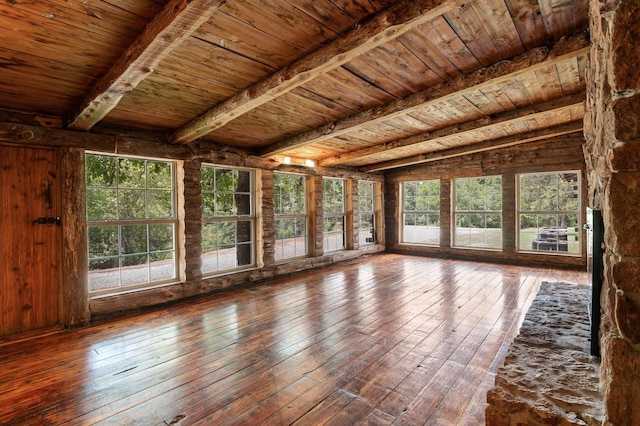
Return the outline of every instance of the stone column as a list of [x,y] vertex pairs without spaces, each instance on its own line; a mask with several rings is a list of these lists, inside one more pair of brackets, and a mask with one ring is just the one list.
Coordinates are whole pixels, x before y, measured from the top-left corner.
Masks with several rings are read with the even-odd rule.
[[601,375],[607,421],[618,426],[640,424],[640,412],[638,404],[640,400],[640,2],[636,0],[590,0],[590,18],[592,45],[589,66],[587,70],[587,100],[585,120],[585,154],[589,184],[589,204],[602,210],[605,226],[605,269],[602,300],[601,347],[602,356]]

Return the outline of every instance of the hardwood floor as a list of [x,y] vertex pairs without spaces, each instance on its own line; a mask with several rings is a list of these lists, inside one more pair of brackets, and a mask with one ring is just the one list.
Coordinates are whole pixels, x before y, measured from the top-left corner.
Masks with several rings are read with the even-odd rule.
[[384,254],[260,285],[252,291],[244,289],[203,298],[77,330],[56,333],[0,346],[0,424],[217,425],[359,424],[382,425],[484,425],[485,394],[540,283],[546,280],[586,283],[586,273],[538,268],[527,268]]

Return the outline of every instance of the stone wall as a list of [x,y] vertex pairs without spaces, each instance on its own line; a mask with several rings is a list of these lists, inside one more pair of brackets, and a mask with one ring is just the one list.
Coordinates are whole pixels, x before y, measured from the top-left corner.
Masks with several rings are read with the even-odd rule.
[[640,239],[638,235],[640,228],[640,42],[640,3],[636,0],[590,0],[590,17],[592,45],[589,66],[587,70],[587,113],[585,117],[585,135],[587,142],[584,148],[589,180],[589,204],[602,210],[605,227],[605,265],[602,301],[601,345],[602,359],[601,374],[607,422],[619,426],[640,424],[640,289]]

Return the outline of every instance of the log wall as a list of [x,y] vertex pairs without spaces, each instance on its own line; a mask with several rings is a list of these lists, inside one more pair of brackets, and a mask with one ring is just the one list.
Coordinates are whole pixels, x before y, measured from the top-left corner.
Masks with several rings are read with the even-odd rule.
[[[582,268],[586,265],[586,247],[585,238],[581,238],[582,254],[578,256],[571,256],[552,254],[517,253],[516,246],[517,221],[516,214],[516,174],[521,173],[578,170],[582,172],[582,190],[585,194],[584,159],[582,152],[583,137],[565,136],[544,141],[435,161],[393,171],[386,174],[385,187],[386,245],[389,252],[426,255],[450,258],[481,260],[510,263],[548,265]],[[454,248],[451,234],[453,209],[452,196],[453,179],[501,175],[503,183],[503,246],[501,251]],[[400,216],[398,195],[401,183],[407,181],[431,180],[440,178],[441,188],[441,227],[439,247],[400,244],[399,239],[399,231]],[[587,199],[583,194],[582,207]],[[581,219],[584,224],[584,210]]]
[[[85,325],[92,317],[128,311],[240,286],[247,286],[263,280],[323,266],[368,254],[384,251],[384,243],[360,247],[357,240],[359,218],[349,221],[355,228],[350,232],[346,250],[324,254],[323,247],[322,177],[326,176],[345,179],[350,192],[350,200],[357,202],[357,180],[383,182],[383,175],[375,173],[361,173],[343,169],[297,167],[280,165],[276,162],[209,143],[194,143],[188,146],[167,144],[161,135],[104,129],[102,134],[82,133],[15,123],[0,122],[0,143],[5,143],[35,146],[56,146],[62,153],[64,190],[63,262],[64,326]],[[151,289],[100,297],[90,298],[87,289],[87,248],[84,161],[85,150],[98,153],[139,156],[174,160],[178,161],[177,213],[180,220],[179,234],[183,243],[178,260],[180,264],[179,283]],[[255,268],[213,277],[203,277],[201,271],[201,211],[200,168],[202,163],[256,169],[258,199],[255,204],[258,215],[257,264]],[[309,175],[310,241],[310,256],[279,263],[275,262],[275,220],[273,196],[273,177],[275,171],[288,171]],[[358,210],[349,208],[349,212],[356,214]]]

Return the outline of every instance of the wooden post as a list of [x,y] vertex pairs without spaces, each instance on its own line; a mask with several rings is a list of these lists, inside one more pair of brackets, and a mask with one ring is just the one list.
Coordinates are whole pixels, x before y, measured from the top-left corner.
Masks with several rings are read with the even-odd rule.
[[87,255],[88,251],[86,212],[85,167],[85,150],[81,148],[70,148],[60,148],[60,157],[62,220],[62,273],[61,322],[63,326],[70,327],[86,325],[90,320]]

